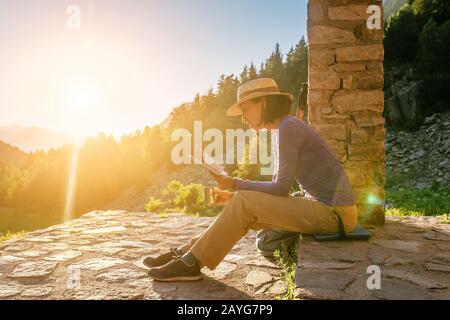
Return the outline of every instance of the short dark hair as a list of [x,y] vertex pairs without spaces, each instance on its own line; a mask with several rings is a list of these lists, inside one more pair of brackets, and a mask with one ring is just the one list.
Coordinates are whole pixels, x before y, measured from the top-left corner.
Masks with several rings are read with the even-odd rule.
[[[277,120],[277,119],[289,114],[290,112],[292,102],[287,96],[277,95],[270,95],[265,97],[267,101],[266,107],[263,115],[263,119],[265,123],[272,123]],[[261,97],[253,99],[254,103],[255,102],[261,101]]]

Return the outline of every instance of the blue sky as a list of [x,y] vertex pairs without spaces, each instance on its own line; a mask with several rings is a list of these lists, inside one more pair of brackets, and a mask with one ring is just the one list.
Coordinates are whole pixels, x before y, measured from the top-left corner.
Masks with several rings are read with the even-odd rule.
[[[95,134],[99,131],[120,134],[156,124],[163,120],[173,107],[187,101],[191,101],[196,93],[204,93],[215,84],[220,74],[238,74],[244,65],[252,61],[258,66],[272,51],[276,42],[280,43],[282,51],[286,52],[306,34],[306,0],[163,0],[134,1],[116,0],[81,1],[41,0],[0,0],[0,71],[0,126],[14,123],[47,127],[73,134]],[[79,31],[68,30],[65,26],[67,18],[66,8],[70,3],[80,6],[82,26]],[[83,98],[78,100],[92,104],[90,108],[70,109],[64,96],[69,83],[77,83],[75,92]],[[83,129],[75,125],[76,121],[83,123]]]

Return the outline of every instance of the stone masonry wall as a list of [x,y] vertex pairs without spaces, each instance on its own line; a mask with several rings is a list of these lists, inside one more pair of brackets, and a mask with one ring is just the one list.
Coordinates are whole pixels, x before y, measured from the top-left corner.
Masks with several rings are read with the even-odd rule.
[[[381,0],[309,0],[308,7],[309,71],[308,117],[311,124],[332,147],[343,164],[356,195],[361,221],[378,224],[384,224],[384,210],[382,204],[384,197],[385,171],[385,152],[384,145],[385,131],[382,113],[384,108],[383,43],[383,9]],[[367,22],[372,13],[366,11],[370,5],[378,5],[381,13],[381,28],[369,29]]]

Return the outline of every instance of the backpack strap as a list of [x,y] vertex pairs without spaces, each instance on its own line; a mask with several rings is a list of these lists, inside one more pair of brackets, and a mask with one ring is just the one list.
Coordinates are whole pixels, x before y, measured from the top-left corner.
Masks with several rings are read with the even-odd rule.
[[346,239],[346,236],[344,226],[342,220],[340,216],[335,209],[333,209],[334,215],[335,213],[338,218],[338,223],[340,238],[341,240]]

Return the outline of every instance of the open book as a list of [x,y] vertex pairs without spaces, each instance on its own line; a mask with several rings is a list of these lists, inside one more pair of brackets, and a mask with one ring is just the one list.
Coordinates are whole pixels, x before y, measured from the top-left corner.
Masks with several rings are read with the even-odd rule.
[[206,155],[203,155],[203,161],[194,157],[190,155],[189,156],[194,164],[200,164],[208,171],[216,175],[223,176],[228,176],[228,173],[225,171],[223,166],[214,162],[214,159]]

